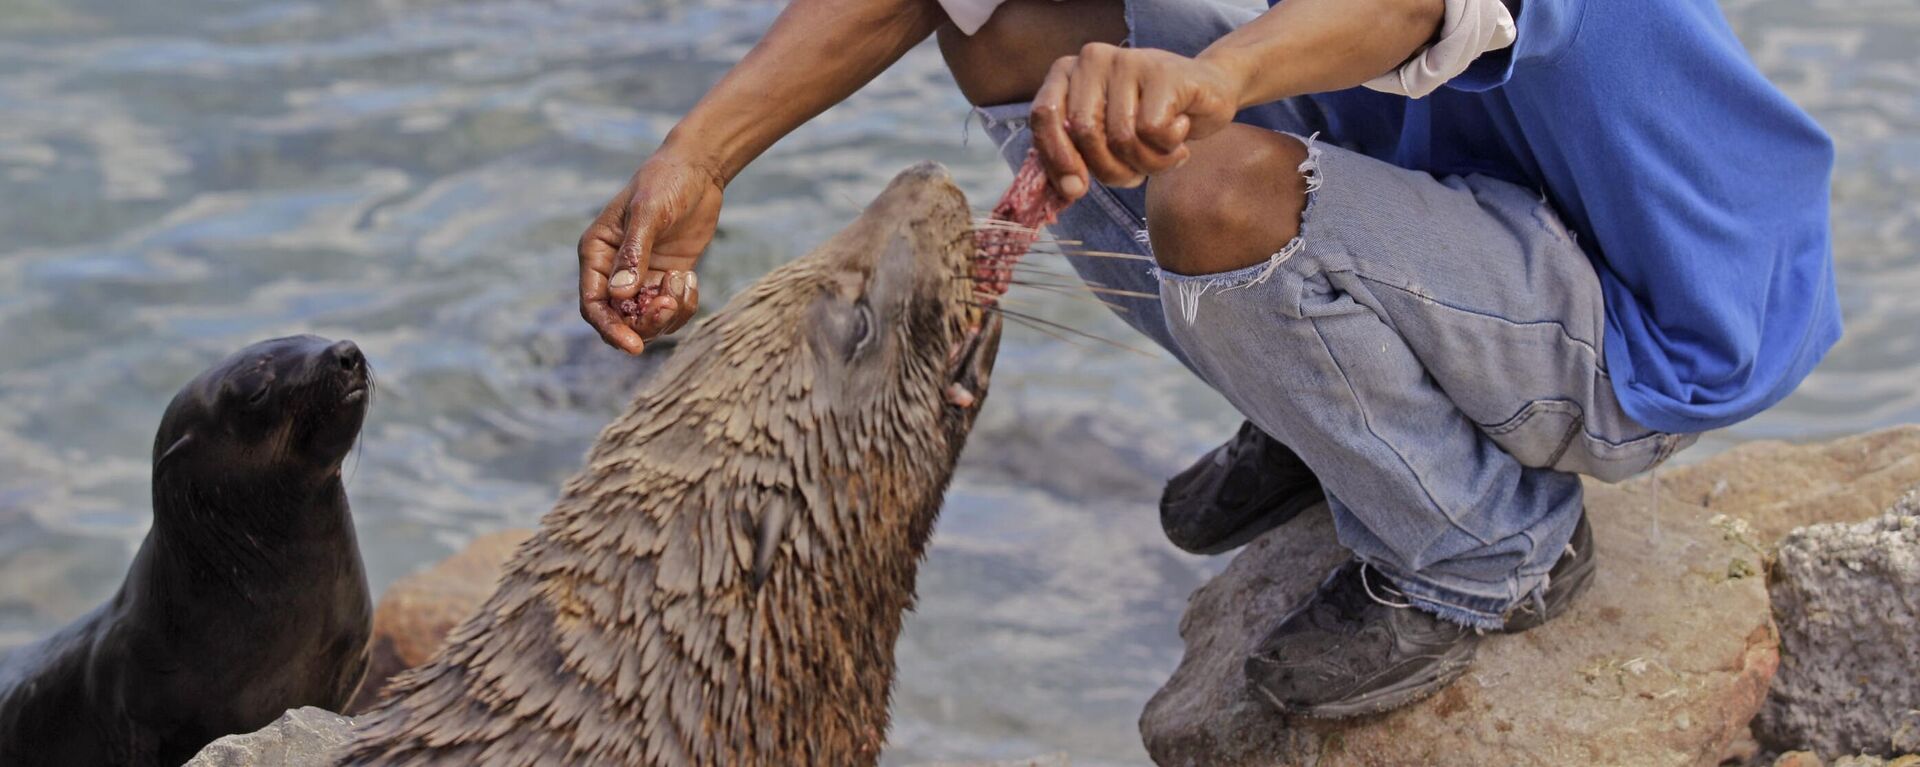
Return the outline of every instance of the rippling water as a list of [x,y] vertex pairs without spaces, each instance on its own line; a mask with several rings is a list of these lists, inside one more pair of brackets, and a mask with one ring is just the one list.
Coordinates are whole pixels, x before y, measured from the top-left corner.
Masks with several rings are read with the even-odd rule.
[[[595,433],[630,393],[635,368],[587,337],[569,307],[573,242],[586,221],[702,91],[753,42],[780,7],[764,0],[335,0],[322,2],[0,0],[0,647],[70,620],[113,590],[148,520],[148,449],[161,408],[177,387],[211,361],[254,339],[302,331],[357,340],[383,382],[348,484],[375,589],[485,532],[534,522]],[[1224,562],[1180,555],[1160,540],[1153,508],[1160,479],[1233,428],[1238,418],[1173,364],[1013,330],[1002,353],[995,392],[958,477],[922,580],[921,606],[904,640],[890,763],[1072,750],[1078,764],[1143,764],[1134,719],[1180,655],[1175,626],[1186,595]],[[1834,222],[1849,335],[1796,396],[1767,415],[1709,438],[1705,450],[1756,437],[1815,438],[1920,418],[1920,180],[1920,13],[1911,0],[1729,0],[1726,10],[1764,69],[1833,133],[1841,146]],[[978,204],[994,197],[1008,177],[980,136],[965,142],[965,107],[930,47],[920,48],[873,86],[776,147],[732,186],[720,236],[701,269],[715,300],[838,229],[902,166],[925,157],[944,161]],[[1115,337],[1125,329],[1096,308],[1028,295],[1054,317]]]

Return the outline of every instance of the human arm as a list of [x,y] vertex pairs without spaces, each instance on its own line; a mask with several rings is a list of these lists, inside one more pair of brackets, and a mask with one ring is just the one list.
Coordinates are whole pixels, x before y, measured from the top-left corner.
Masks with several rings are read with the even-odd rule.
[[1446,12],[1445,0],[1288,0],[1225,36],[1193,58],[1161,50],[1094,44],[1056,62],[1035,98],[1032,115],[1035,144],[1057,190],[1072,200],[1087,192],[1088,174],[1114,186],[1136,186],[1146,175],[1175,167],[1187,157],[1187,141],[1204,138],[1226,126],[1240,108],[1294,96],[1355,87],[1397,67],[1435,38]]
[[[702,98],[586,229],[579,242],[580,312],[608,344],[637,355],[647,339],[679,328],[691,318],[697,306],[697,282],[690,272],[715,231],[725,186],[748,164],[778,140],[866,84],[946,21],[936,0],[792,0],[759,43]],[[663,287],[630,324],[613,303],[638,296],[644,284]],[[641,265],[637,273],[620,274],[630,261]]]

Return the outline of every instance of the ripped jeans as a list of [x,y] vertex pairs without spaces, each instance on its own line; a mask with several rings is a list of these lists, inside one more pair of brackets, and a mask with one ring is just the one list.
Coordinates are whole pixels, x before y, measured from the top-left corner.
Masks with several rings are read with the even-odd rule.
[[[1605,305],[1594,267],[1540,195],[1513,184],[1479,176],[1436,178],[1339,147],[1337,136],[1309,137],[1325,128],[1311,104],[1281,102],[1243,111],[1238,121],[1293,134],[1308,144],[1308,202],[1298,238],[1261,264],[1229,273],[1185,277],[1117,258],[1069,258],[1083,280],[1161,298],[1108,297],[1125,309],[1119,317],[1172,353],[1268,434],[1292,448],[1322,481],[1341,543],[1395,581],[1416,605],[1456,622],[1496,629],[1508,609],[1542,589],[1584,510],[1580,473],[1615,482],[1658,465],[1698,435],[1658,433],[1633,421],[1618,404],[1601,349]],[[1257,12],[1204,0],[1128,2],[1131,44],[1192,55]],[[1147,254],[1144,188],[1121,190],[1097,185],[1052,227],[1060,237],[1083,241],[1088,249]],[[1026,103],[980,109],[981,118],[1009,164],[1017,166],[1030,147]]]

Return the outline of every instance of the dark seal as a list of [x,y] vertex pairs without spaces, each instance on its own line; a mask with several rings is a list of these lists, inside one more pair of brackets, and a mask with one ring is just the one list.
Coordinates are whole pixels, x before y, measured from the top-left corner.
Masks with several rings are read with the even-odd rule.
[[769,273],[690,334],[654,381],[603,434],[538,531],[507,564],[494,595],[453,633],[431,662],[396,679],[384,705],[366,714],[343,760],[354,765],[605,765],[781,767],[873,765],[884,739],[897,636],[913,598],[917,567],[986,386],[999,339],[998,316],[982,316],[970,273],[976,246],[966,200],[941,168],[925,164],[902,173],[857,221],[808,255]]
[[162,420],[153,449],[153,524],[115,597],[65,628],[0,660],[0,766],[57,767],[179,765],[216,737],[259,729],[293,706],[340,707],[365,671],[371,603],[339,470],[364,421],[371,383],[363,355],[353,343],[303,336],[254,343],[200,375],[175,395]]

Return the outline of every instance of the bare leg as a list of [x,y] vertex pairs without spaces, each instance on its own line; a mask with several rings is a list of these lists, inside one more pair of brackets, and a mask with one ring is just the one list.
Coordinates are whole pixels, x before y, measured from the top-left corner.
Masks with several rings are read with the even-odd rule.
[[1031,100],[1055,59],[1077,53],[1084,45],[1094,42],[1121,43],[1127,36],[1124,7],[1120,0],[1009,0],[996,9],[986,24],[972,36],[963,34],[949,22],[937,32],[938,45],[963,94],[977,107]]
[[1291,135],[1237,123],[1205,139],[1190,143],[1192,154],[1185,165],[1151,177],[1146,189],[1147,225],[1154,256],[1163,269],[1181,275],[1203,275],[1236,270],[1265,261],[1298,235],[1306,198],[1306,182],[1298,168],[1307,155],[1306,147]]

